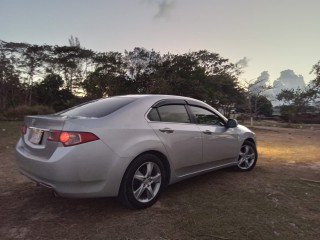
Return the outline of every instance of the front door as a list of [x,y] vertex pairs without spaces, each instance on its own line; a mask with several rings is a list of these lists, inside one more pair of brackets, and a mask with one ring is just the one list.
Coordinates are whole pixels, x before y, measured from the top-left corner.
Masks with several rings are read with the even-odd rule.
[[201,132],[203,140],[203,157],[202,161],[206,166],[211,167],[215,167],[224,165],[235,162],[239,153],[240,148],[238,138],[238,130],[235,128],[226,128],[224,122],[218,115],[211,111],[207,109],[201,107],[195,106],[190,106],[191,111],[195,115],[198,125],[199,131]]

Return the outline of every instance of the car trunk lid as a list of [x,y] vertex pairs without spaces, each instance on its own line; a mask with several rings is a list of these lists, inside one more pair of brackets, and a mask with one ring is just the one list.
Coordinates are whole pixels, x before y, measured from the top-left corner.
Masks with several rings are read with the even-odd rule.
[[24,148],[28,153],[38,157],[44,160],[49,159],[60,143],[52,141],[48,141],[48,137],[50,136],[50,131],[54,130],[58,131],[62,130],[66,120],[66,117],[62,117],[57,115],[47,115],[43,116],[26,116],[24,120],[24,124],[25,132],[22,136],[22,140],[24,144]]

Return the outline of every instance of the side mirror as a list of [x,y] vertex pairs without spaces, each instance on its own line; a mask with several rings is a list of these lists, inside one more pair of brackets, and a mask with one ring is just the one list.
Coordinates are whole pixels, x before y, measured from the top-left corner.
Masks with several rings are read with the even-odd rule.
[[226,127],[229,128],[234,128],[238,126],[238,124],[237,120],[233,119],[228,119],[227,124],[226,122]]

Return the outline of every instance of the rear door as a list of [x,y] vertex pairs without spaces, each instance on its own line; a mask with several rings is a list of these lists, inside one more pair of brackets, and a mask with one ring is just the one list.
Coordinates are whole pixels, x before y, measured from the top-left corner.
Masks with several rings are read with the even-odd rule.
[[195,171],[197,165],[201,164],[202,158],[202,143],[201,134],[196,124],[192,123],[184,103],[179,104],[177,101],[173,104],[167,103],[163,105],[152,108],[147,117],[150,125],[161,140],[165,147],[171,161],[174,166],[177,175],[180,176]]

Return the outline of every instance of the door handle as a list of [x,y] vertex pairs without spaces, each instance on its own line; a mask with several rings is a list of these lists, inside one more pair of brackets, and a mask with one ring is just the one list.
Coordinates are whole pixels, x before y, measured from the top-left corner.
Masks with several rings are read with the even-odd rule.
[[160,132],[168,133],[172,133],[175,131],[169,128],[165,128],[163,129],[159,129]]
[[204,134],[211,135],[213,133],[209,130],[207,130],[203,132]]

